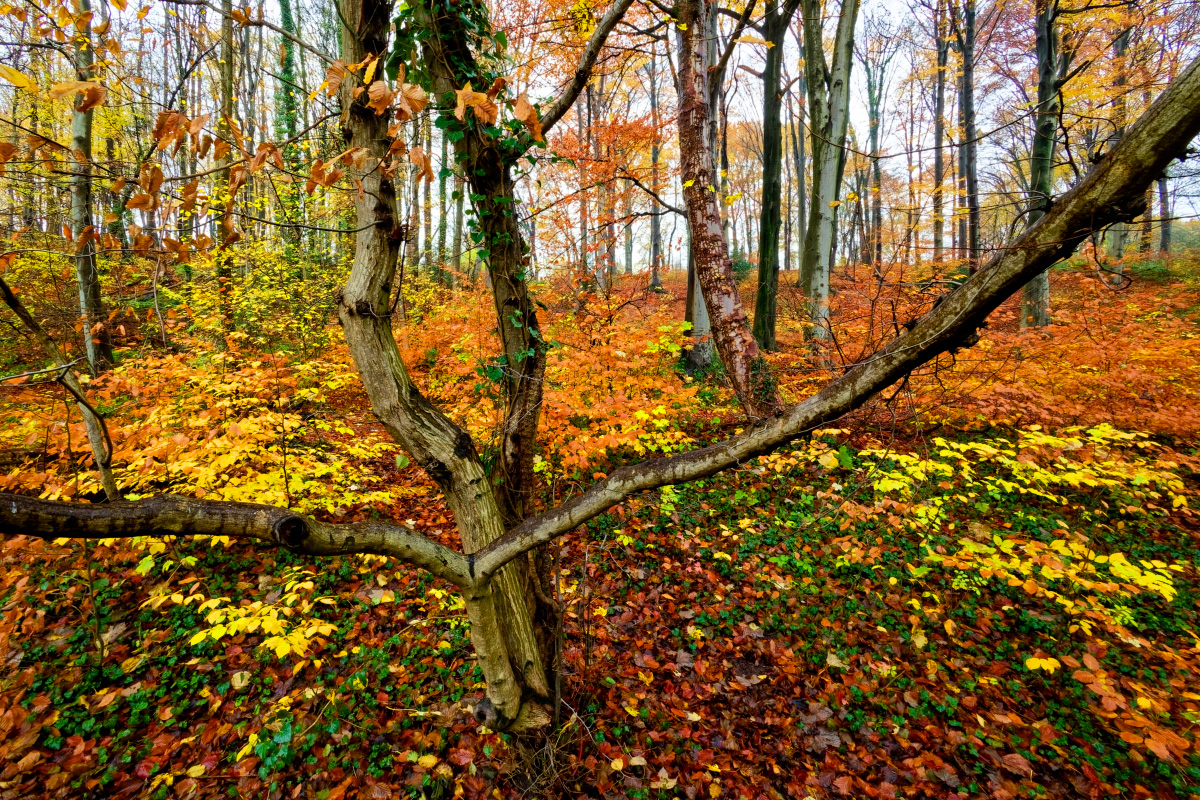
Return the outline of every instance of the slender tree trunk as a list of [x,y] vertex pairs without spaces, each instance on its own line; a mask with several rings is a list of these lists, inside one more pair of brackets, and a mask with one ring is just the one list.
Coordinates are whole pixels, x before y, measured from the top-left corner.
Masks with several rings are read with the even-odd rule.
[[1169,254],[1171,247],[1172,222],[1168,182],[1170,178],[1165,170],[1163,174],[1157,181],[1158,187],[1160,222],[1160,251],[1164,254]]
[[980,262],[980,217],[977,169],[977,155],[978,149],[976,125],[974,68],[975,70],[976,20],[975,0],[964,0],[962,28],[959,42],[962,61],[962,88],[960,96],[963,124],[962,170],[964,177],[967,214],[966,256],[969,272],[975,272]]
[[446,193],[448,158],[448,141],[444,128],[440,132],[440,153],[438,183],[438,203],[437,244],[436,254],[437,264],[437,273],[442,279],[443,283],[449,284],[450,276],[445,267],[447,260],[446,248],[447,226],[447,191]]
[[709,13],[716,13],[705,0],[683,0],[678,7],[680,23],[677,27],[679,42],[679,110],[680,162],[697,282],[707,307],[721,309],[710,316],[715,345],[730,381],[745,411],[752,417],[772,417],[781,407],[777,387],[750,331],[735,283],[716,193],[706,188],[718,185],[711,156],[714,142],[709,85],[710,56],[705,34],[708,29]]
[[465,183],[458,170],[455,171],[455,194],[454,198],[455,206],[454,214],[455,220],[453,239],[453,265],[456,270],[462,269],[463,245],[464,207],[467,190]]
[[936,265],[940,265],[944,257],[944,229],[945,219],[943,190],[945,181],[945,169],[943,145],[946,137],[945,124],[945,103],[946,75],[948,67],[949,40],[946,34],[945,9],[945,0],[938,0],[935,21],[937,71],[935,78],[934,113],[934,168],[932,201],[933,221],[933,260]]
[[[808,96],[806,76],[806,72],[802,70],[798,79],[796,111],[791,120],[791,132],[793,155],[795,166],[797,202],[796,213],[796,264],[798,285],[802,286],[804,247],[808,222],[807,211],[805,136],[802,134],[805,105]],[[804,60],[803,40],[801,36],[801,60]]]
[[[432,212],[432,189],[430,181],[425,181],[423,192],[423,260],[429,276],[436,277],[433,261],[434,256],[433,241]],[[423,126],[423,146],[427,157],[432,158],[432,117],[429,113],[425,115]]]
[[779,273],[779,238],[781,222],[781,173],[783,150],[781,115],[782,100],[780,82],[784,43],[798,0],[785,0],[782,6],[775,0],[767,0],[764,28],[768,44],[763,74],[763,161],[761,207],[758,254],[758,274],[753,325],[753,334],[760,347],[768,351],[776,350],[776,319]]
[[[1059,63],[1057,21],[1056,16],[1057,0],[1037,0],[1035,25],[1038,74],[1037,102],[1034,143],[1031,152],[1030,191],[1028,225],[1032,226],[1046,214],[1052,200],[1053,166],[1058,121]],[[1023,290],[1021,327],[1041,327],[1050,324],[1050,296],[1048,269],[1030,281]]]
[[627,187],[625,192],[624,203],[625,219],[624,226],[624,255],[625,259],[624,272],[627,275],[633,275],[633,255],[634,247],[632,217],[633,212],[632,205],[632,188]]
[[[220,116],[217,126],[218,135],[231,144],[233,139],[231,128],[234,111],[233,81],[234,77],[234,48],[232,22],[232,0],[222,0],[221,39],[219,72]],[[235,197],[225,196],[219,220],[219,230],[217,238],[220,242],[214,257],[223,329],[227,333],[233,329],[232,290],[232,255],[228,248],[235,230],[233,208]],[[219,161],[221,169],[218,173],[218,191],[227,191],[230,177],[230,168],[232,161],[232,149]]]
[[823,46],[822,13],[819,0],[803,0],[805,64],[809,94],[813,190],[809,221],[806,233],[803,276],[810,307],[809,338],[823,340],[829,338],[829,314],[830,280],[836,223],[837,197],[844,160],[842,149],[846,138],[854,33],[860,0],[844,0],[840,11],[831,64],[827,69]]
[[[657,71],[657,45],[654,46],[648,67],[649,73],[649,88],[652,126],[651,155],[651,188],[656,197],[660,195],[661,189],[660,166],[660,126],[658,102]],[[661,215],[664,209],[655,200],[652,206],[653,214],[651,218],[651,252],[650,256],[652,276],[650,285],[652,289],[661,289],[661,271],[663,255]]]
[[[94,377],[113,365],[113,354],[107,320],[104,311],[96,254],[96,230],[92,220],[92,110],[80,111],[79,107],[84,101],[84,95],[76,95],[71,131],[73,151],[83,156],[74,163],[70,189],[71,229],[76,251],[75,260],[85,350],[90,371]],[[90,22],[78,22],[74,50],[77,80],[90,81],[96,77],[92,74],[93,58]],[[91,10],[90,0],[80,0],[80,11],[85,14]]]

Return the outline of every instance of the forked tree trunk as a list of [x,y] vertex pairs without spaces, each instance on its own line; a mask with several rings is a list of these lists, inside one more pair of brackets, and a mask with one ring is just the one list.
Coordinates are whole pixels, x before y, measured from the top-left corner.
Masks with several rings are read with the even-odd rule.
[[[493,489],[495,476],[486,474],[470,436],[425,399],[411,382],[394,340],[387,308],[398,256],[400,227],[395,217],[395,187],[377,166],[387,154],[389,118],[377,114],[354,96],[355,82],[347,79],[341,89],[347,147],[362,147],[368,154],[367,162],[352,176],[362,182],[362,192],[355,195],[358,227],[354,262],[338,308],[346,340],[377,417],[392,436],[435,481],[453,513],[465,553],[473,553],[504,534],[505,524],[501,498]],[[488,684],[487,700],[477,714],[489,727],[536,727],[549,717],[542,704],[551,697],[542,651],[535,633],[519,562],[506,566],[495,580],[464,592],[475,647]],[[485,158],[497,154],[493,148],[485,154],[468,152],[468,170],[475,193],[485,195],[478,210],[492,250],[490,263],[500,319],[510,318],[509,326],[526,321],[526,342],[537,332],[527,296],[512,291],[510,274],[519,268],[521,244],[513,216],[493,213],[498,203],[513,198],[507,172]],[[359,62],[369,53],[385,53],[392,2],[388,0],[342,0],[342,54],[347,62]],[[505,438],[505,470],[514,445],[521,453],[521,438],[509,431]],[[523,376],[531,365],[539,378],[545,355],[526,358]],[[524,498],[512,498],[510,490],[504,505],[520,514]],[[449,90],[444,76],[435,76],[434,86],[439,95]],[[508,245],[497,242],[499,225],[512,237]],[[536,407],[521,422],[536,429]],[[526,380],[539,392],[539,380]],[[506,353],[517,347],[506,341]]]

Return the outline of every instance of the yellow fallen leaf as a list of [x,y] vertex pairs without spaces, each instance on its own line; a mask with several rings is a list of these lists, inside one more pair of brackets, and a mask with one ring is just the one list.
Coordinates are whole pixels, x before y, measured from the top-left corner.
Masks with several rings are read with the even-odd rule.
[[436,765],[438,760],[436,756],[429,754],[422,756],[417,760],[418,765],[426,769],[431,769]]
[[206,771],[206,767],[202,764],[198,764],[189,768],[186,772],[187,776],[193,778],[197,778],[203,775]]

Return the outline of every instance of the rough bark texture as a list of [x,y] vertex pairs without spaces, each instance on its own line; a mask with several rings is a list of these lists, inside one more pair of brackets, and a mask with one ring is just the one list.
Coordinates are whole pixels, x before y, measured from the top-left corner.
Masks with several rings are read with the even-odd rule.
[[710,10],[706,0],[685,0],[679,4],[679,130],[683,192],[686,203],[697,282],[706,302],[715,345],[730,381],[744,410],[750,417],[768,417],[778,413],[782,406],[774,380],[750,330],[734,278],[715,188],[718,183],[711,158],[714,143],[708,77],[709,61],[704,33]]

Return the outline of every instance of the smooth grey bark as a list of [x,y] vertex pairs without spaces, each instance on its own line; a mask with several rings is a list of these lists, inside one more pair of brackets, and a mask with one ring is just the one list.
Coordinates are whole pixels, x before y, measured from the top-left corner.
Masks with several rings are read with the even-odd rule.
[[969,271],[973,271],[977,268],[981,254],[979,193],[978,182],[978,150],[975,102],[975,81],[976,15],[975,0],[964,0],[961,23],[956,12],[951,16],[962,64],[962,71],[959,96],[963,138],[960,157],[960,170],[963,177],[965,193],[964,199],[967,211],[966,220],[965,253]]
[[657,290],[662,288],[661,273],[663,255],[661,217],[663,209],[657,200],[661,193],[660,168],[660,157],[661,149],[658,89],[657,44],[654,44],[647,68],[652,127],[651,154],[651,188],[654,193],[651,221],[651,288]]
[[827,62],[823,45],[822,10],[819,0],[802,0],[806,75],[809,97],[809,109],[812,150],[812,201],[805,241],[802,278],[809,303],[809,339],[822,340],[829,338],[829,309],[830,283],[838,194],[844,162],[844,149],[848,124],[848,110],[854,34],[860,0],[844,0],[840,9],[831,62]]
[[1171,250],[1172,221],[1169,191],[1169,176],[1166,170],[1158,180],[1158,189],[1160,224],[1160,251],[1164,254],[1169,254]]
[[944,200],[945,169],[944,144],[946,138],[945,109],[946,77],[950,44],[946,29],[946,0],[937,0],[935,16],[935,30],[936,68],[934,98],[934,183],[932,197],[933,225],[933,262],[940,265],[944,257],[944,227],[945,223]]
[[[1052,205],[1053,171],[1057,139],[1058,117],[1060,110],[1060,91],[1065,80],[1070,58],[1061,51],[1058,24],[1058,0],[1037,0],[1035,10],[1036,49],[1038,77],[1034,140],[1031,152],[1029,207],[1027,217],[1029,227],[1035,225]],[[1044,271],[1031,279],[1023,291],[1021,321],[1021,327],[1040,327],[1050,324],[1050,288],[1048,271]]]
[[[70,182],[70,212],[72,236],[75,244],[75,261],[84,347],[90,372],[94,377],[113,365],[113,353],[102,297],[95,242],[98,237],[92,218],[92,141],[93,113],[91,109],[80,111],[80,106],[86,101],[80,93],[75,99],[71,130],[73,151],[83,156],[83,161],[74,160]],[[74,60],[77,81],[90,81],[94,80],[90,21],[78,22],[74,45]],[[80,0],[81,13],[87,15],[91,8],[90,0]]]

